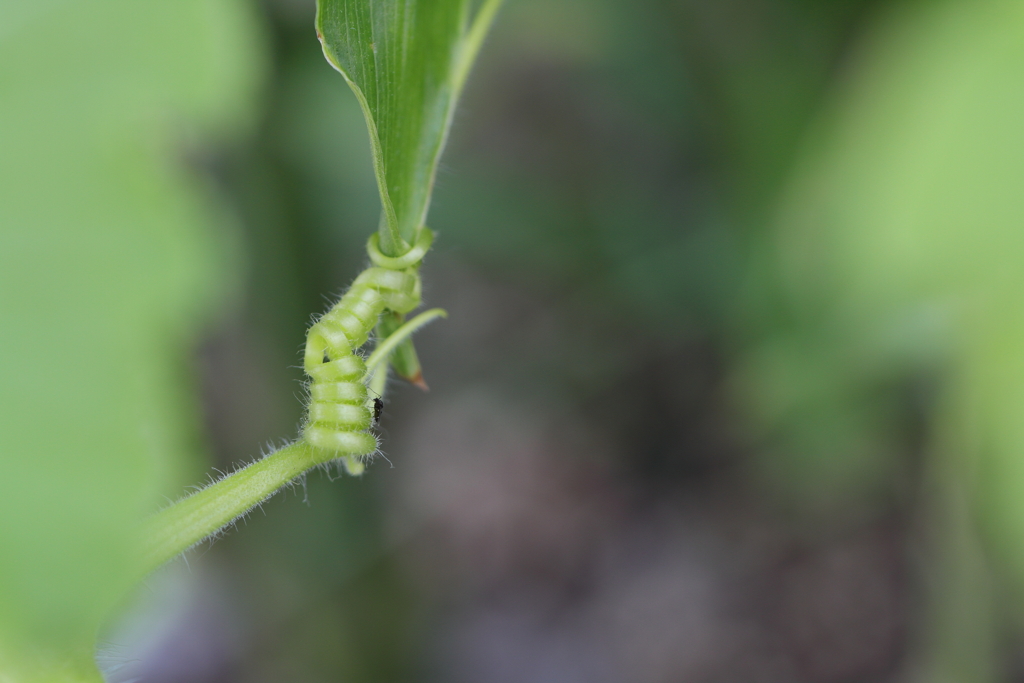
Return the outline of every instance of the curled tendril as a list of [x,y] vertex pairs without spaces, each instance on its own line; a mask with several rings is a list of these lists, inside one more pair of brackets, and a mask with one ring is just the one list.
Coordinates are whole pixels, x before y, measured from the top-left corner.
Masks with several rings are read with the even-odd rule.
[[308,417],[303,430],[303,439],[315,448],[333,452],[344,461],[350,472],[356,474],[363,469],[357,457],[373,454],[378,448],[377,437],[371,433],[373,401],[368,396],[366,384],[367,368],[362,358],[355,353],[366,341],[384,311],[406,314],[421,304],[421,283],[418,266],[433,242],[433,233],[424,226],[410,251],[400,257],[389,257],[380,252],[376,233],[366,247],[373,265],[362,272],[336,305],[320,318],[308,331],[304,356],[304,369],[311,379]]
[[420,262],[431,246],[434,238],[433,232],[426,228],[422,228],[416,241],[410,250],[400,257],[388,257],[379,250],[379,233],[373,233],[370,237],[367,244],[367,250],[372,263],[376,266],[394,270],[403,270],[415,266]]

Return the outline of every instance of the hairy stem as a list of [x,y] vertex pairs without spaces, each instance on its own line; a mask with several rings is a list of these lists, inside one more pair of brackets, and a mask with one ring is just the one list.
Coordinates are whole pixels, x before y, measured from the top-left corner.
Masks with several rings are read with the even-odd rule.
[[144,570],[148,573],[193,546],[218,532],[270,497],[282,487],[307,471],[334,458],[334,454],[311,447],[303,441],[298,441],[247,466],[162,510],[147,521],[144,536]]
[[[166,508],[148,520],[144,530],[143,569],[148,573],[196,544],[217,533],[270,497],[285,485],[309,470],[338,456],[336,452],[314,447],[300,440],[227,476]],[[383,394],[387,371],[386,361],[390,353],[401,343],[426,324],[447,314],[441,309],[432,309],[413,318],[380,343],[367,360],[368,373],[364,380],[371,382],[371,389],[379,395]],[[344,463],[350,474],[360,474],[364,463],[349,455]]]

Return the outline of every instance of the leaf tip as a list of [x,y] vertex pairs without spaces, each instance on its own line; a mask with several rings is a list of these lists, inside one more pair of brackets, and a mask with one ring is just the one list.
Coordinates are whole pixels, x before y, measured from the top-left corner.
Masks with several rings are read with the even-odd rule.
[[429,392],[429,387],[423,378],[422,371],[418,371],[416,374],[410,377],[405,377],[405,379],[425,392]]

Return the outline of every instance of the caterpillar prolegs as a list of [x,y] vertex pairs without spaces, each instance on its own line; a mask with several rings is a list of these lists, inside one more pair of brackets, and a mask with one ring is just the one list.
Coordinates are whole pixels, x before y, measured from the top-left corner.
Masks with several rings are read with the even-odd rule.
[[[307,334],[304,357],[304,369],[311,379],[308,415],[303,431],[303,439],[313,447],[334,453],[336,457],[343,457],[347,468],[353,475],[363,470],[357,456],[372,455],[379,448],[376,436],[368,431],[373,421],[373,403],[367,393],[368,363],[356,352],[364,345],[385,310],[405,315],[421,304],[421,283],[418,265],[433,241],[433,233],[423,226],[414,246],[402,257],[388,257],[380,252],[377,235],[371,236],[367,249],[373,266],[363,271],[339,301],[311,327]],[[420,324],[407,323],[379,343],[369,360],[371,366],[387,361],[387,355],[417,328],[428,321],[422,314]],[[442,315],[444,311],[432,311],[429,319]]]

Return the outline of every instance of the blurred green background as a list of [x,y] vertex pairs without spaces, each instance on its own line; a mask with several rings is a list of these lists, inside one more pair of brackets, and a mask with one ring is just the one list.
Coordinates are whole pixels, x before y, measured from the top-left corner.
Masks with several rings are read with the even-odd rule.
[[440,236],[424,267],[424,300],[451,313],[416,338],[431,393],[392,384],[382,423],[384,454],[360,480],[316,473],[250,515],[236,530],[154,574],[127,601],[137,520],[193,485],[295,435],[303,406],[299,355],[306,328],[360,270],[379,209],[364,124],[355,100],[314,39],[312,0],[192,0],[164,7],[106,0],[91,5],[0,3],[0,434],[0,669],[16,670],[29,648],[78,648],[104,618],[98,657],[110,683],[247,681],[688,682],[1024,681],[1024,306],[1024,5],[1006,0],[899,2],[876,0],[508,0],[470,80],[443,163],[428,223]]

